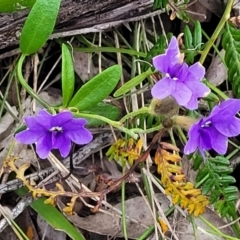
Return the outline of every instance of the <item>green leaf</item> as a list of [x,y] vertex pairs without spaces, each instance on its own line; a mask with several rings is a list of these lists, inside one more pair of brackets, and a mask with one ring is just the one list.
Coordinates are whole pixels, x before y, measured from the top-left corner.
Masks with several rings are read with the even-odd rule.
[[23,53],[28,55],[38,51],[46,42],[53,30],[57,17],[61,1],[62,0],[36,0],[36,2],[33,6],[24,24],[20,38],[20,49]]
[[234,95],[239,98],[240,96],[240,42],[239,44],[240,38],[240,30],[236,28],[228,23],[226,23],[225,31],[223,35],[222,42],[223,47],[226,52],[225,55],[225,61],[228,68],[228,78],[232,85]]
[[195,158],[194,156],[193,163],[193,169],[194,171],[198,170],[200,166],[203,162],[203,159],[201,155],[199,154],[197,154]]
[[114,93],[114,97],[117,97],[122,95],[126,93],[131,90],[131,89],[139,84],[146,78],[153,73],[150,68],[145,72],[144,72],[137,76],[127,82],[120,88]]
[[205,181],[202,188],[202,194],[205,195],[211,190],[215,183],[214,179],[207,179],[206,183]]
[[72,58],[72,56],[68,48],[65,44],[62,44],[62,92],[63,102],[63,106],[66,107],[71,99],[74,91],[75,80],[74,69]]
[[[43,202],[47,199],[43,197],[33,201],[30,205],[41,217],[45,220],[55,229],[65,232],[71,239],[78,240],[85,240],[84,236],[71,224],[65,216],[54,207],[50,204],[46,204]],[[22,197],[28,193],[27,189],[24,187],[17,190],[16,191],[18,195]]]
[[195,24],[193,34],[193,45],[196,49],[200,49],[201,48],[202,38],[202,32],[201,25],[199,21],[196,21]]
[[226,200],[227,202],[234,201],[238,200],[240,198],[236,195],[230,195],[226,197]]
[[193,40],[191,31],[189,27],[188,26],[187,24],[184,29],[184,44],[187,49],[193,48]]
[[198,183],[199,182],[204,178],[205,178],[206,175],[208,175],[208,169],[205,167],[203,167],[198,173],[196,177],[196,182]]
[[209,199],[209,202],[212,204],[216,202],[219,198],[221,194],[222,193],[218,190],[220,189],[215,189],[213,192],[212,191]]
[[0,0],[0,13],[7,12],[11,12],[20,11],[26,8],[32,7],[34,4],[36,0]]
[[234,177],[230,176],[221,176],[223,177],[219,177],[218,180],[220,184],[232,184],[236,182],[236,179]]
[[220,211],[220,213],[223,218],[227,216],[225,215],[227,215],[229,211],[229,206],[225,203],[227,202],[225,202]]
[[238,188],[234,186],[229,186],[223,189],[224,194],[234,194],[238,192]]
[[210,162],[215,164],[218,165],[222,165],[229,166],[230,163],[228,159],[222,156],[218,156],[214,158],[209,158],[208,161],[210,161]]
[[81,87],[70,102],[68,106],[71,107],[76,107],[80,111],[87,110],[93,106],[97,104],[107,97],[114,89],[116,86],[120,78],[122,73],[122,69],[119,65],[115,65],[108,68],[93,78]]
[[[100,103],[96,104],[98,105],[96,106],[91,107],[89,111],[82,111],[82,113],[88,113],[96,115],[100,115],[101,116],[106,117],[111,120],[117,120],[120,114],[120,110],[116,107],[112,105],[100,102]],[[88,125],[90,127],[94,126],[105,125],[106,123],[100,120],[91,118],[86,118],[88,122],[87,126]]]
[[213,166],[212,169],[215,173],[220,174],[227,174],[232,173],[233,169],[231,167],[225,166]]
[[165,8],[168,2],[168,0],[154,0],[153,9],[155,10],[161,8],[159,9]]

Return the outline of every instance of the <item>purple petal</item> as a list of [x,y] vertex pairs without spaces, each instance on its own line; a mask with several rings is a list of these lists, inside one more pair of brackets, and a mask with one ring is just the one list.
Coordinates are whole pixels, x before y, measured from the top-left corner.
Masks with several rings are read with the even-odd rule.
[[52,148],[52,134],[53,133],[49,132],[46,134],[40,139],[38,141],[36,144],[36,151],[38,155],[41,159],[46,159],[48,155]]
[[37,142],[40,138],[46,134],[44,131],[35,131],[29,130],[25,130],[21,132],[16,134],[15,136],[16,140],[22,143],[27,144],[31,144]]
[[151,93],[154,98],[163,99],[168,96],[169,96],[175,91],[176,87],[175,88],[176,82],[170,78],[166,77],[156,83],[151,90]]
[[175,65],[181,63],[181,57],[177,40],[175,37],[172,37],[172,38],[165,53],[157,56],[153,58],[153,64],[155,68],[159,71],[164,73],[168,73],[171,68]]
[[[214,119],[214,121],[212,121],[212,125],[222,134],[227,137],[231,137],[236,136],[240,134],[240,119],[239,119],[235,117],[231,117],[224,115],[217,115]],[[219,119],[216,122],[215,120],[216,118],[217,120],[217,116]]]
[[193,95],[194,95],[195,98],[206,97],[210,92],[210,90],[204,83],[200,82],[192,81],[188,81],[183,83],[191,90]]
[[40,110],[35,118],[37,123],[45,128],[49,130],[51,127],[51,120],[53,116],[50,114],[45,110]]
[[201,153],[201,150],[208,150],[212,149],[212,143],[211,132],[210,128],[203,128],[200,130],[199,147],[198,147]]
[[62,112],[61,112],[56,115],[52,116],[51,123],[51,127],[59,126],[60,127],[69,121],[71,121],[73,118],[73,114],[69,111],[64,111]]
[[39,131],[46,131],[46,128],[40,124],[36,121],[36,117],[32,116],[27,116],[29,117],[25,117],[24,120],[27,126],[30,130]]
[[54,134],[52,137],[56,139],[54,139],[52,140],[53,144],[53,149],[59,149],[61,156],[65,158],[70,153],[71,149],[71,142],[69,138],[63,133],[58,133],[56,138],[55,138]]
[[238,99],[230,99],[223,101],[219,106],[219,107],[221,110],[225,110],[226,109],[230,114],[234,115],[238,112],[240,111],[240,100]]
[[74,118],[70,121],[69,121],[62,125],[63,131],[65,132],[67,130],[77,130],[82,127],[86,125],[87,124],[87,120],[82,118]]
[[201,81],[203,78],[205,74],[205,68],[198,62],[194,64],[188,68],[188,75],[186,79],[184,80],[189,81]]
[[90,131],[83,127],[82,127],[77,130],[69,130],[65,131],[65,135],[71,139],[71,141],[72,141],[77,144],[86,144],[92,141],[93,137]]
[[204,84],[203,83],[194,81],[192,82],[188,81],[190,82],[185,83],[188,88],[192,91],[192,94],[190,100],[184,105],[183,106],[190,110],[193,110],[198,108],[198,98],[207,96],[210,92],[210,89]]
[[199,123],[195,123],[197,124],[192,125],[188,132],[189,138],[184,148],[184,154],[188,154],[187,155],[194,152],[198,148],[199,136]]
[[186,104],[182,105],[183,106],[188,109],[190,110],[194,110],[198,108],[198,100],[193,94],[190,99]]
[[[184,105],[188,102],[189,102],[190,99],[192,94],[189,88],[186,87],[181,81],[177,80],[175,84],[175,89],[172,90],[172,94],[173,98],[177,101],[179,105],[183,106]],[[174,82],[173,80],[172,82]]]
[[220,154],[225,154],[227,150],[227,148],[228,138],[220,133],[213,127],[212,126],[211,131],[212,147],[214,150]]
[[172,69],[171,74],[171,76],[173,76],[177,77],[180,81],[184,82],[184,81],[186,78],[188,74],[188,65],[185,63],[184,63],[180,65],[179,64],[174,66]]

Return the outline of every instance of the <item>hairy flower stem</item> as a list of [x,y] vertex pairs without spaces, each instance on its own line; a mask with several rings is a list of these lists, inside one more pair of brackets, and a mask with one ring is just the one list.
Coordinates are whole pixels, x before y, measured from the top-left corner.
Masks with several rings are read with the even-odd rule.
[[128,129],[128,128],[123,127],[121,122],[113,121],[109,119],[99,115],[90,114],[82,113],[74,113],[74,115],[78,117],[89,118],[97,119],[107,123],[112,126],[127,134],[135,139],[139,138],[138,137],[138,135],[133,132],[134,131]]
[[138,110],[133,112],[131,112],[126,115],[121,119],[120,118],[120,123],[122,123],[126,121],[128,119],[141,114],[149,113],[149,108],[147,107],[143,107]]
[[18,79],[21,84],[26,91],[39,103],[45,108],[50,111],[53,112],[53,108],[50,106],[36,94],[32,88],[28,85],[22,74],[22,68],[23,62],[26,56],[27,55],[22,54],[18,62],[17,67],[17,73]]

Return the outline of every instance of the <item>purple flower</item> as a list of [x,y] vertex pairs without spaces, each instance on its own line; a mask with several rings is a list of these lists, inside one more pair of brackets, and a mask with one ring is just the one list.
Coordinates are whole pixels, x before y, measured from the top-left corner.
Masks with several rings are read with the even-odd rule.
[[207,96],[210,92],[210,90],[204,83],[200,82],[203,78],[205,74],[205,69],[200,63],[196,63],[190,67],[185,63],[183,61],[183,57],[180,53],[177,40],[174,36],[173,36],[165,53],[157,56],[153,58],[153,64],[156,69],[161,72],[165,74],[165,77],[156,83],[153,87],[151,91],[153,98],[163,99],[166,97],[171,95],[178,103],[178,104],[187,108],[191,110],[198,108],[198,98]]
[[15,136],[18,141],[25,144],[29,144],[36,143],[36,151],[40,158],[45,159],[48,155],[51,149],[59,149],[60,153],[62,157],[66,157],[69,153],[71,149],[71,141],[77,144],[86,144],[90,142],[93,137],[91,133],[83,126],[88,122],[84,119],[80,119],[74,118],[70,111],[64,111],[54,115],[49,114],[46,110],[42,110],[35,116],[29,116],[24,119],[27,126],[27,129],[19,133]]
[[236,113],[240,110],[240,100],[236,99],[230,99],[222,102],[219,106],[215,106],[209,116],[201,119],[196,123],[192,125],[188,133],[189,139],[184,149],[184,153],[187,154],[193,153],[198,148],[204,158],[204,150],[209,151],[207,150],[213,149],[220,154],[225,154],[227,150],[228,141],[228,137],[236,136],[240,134],[240,119],[235,117]]

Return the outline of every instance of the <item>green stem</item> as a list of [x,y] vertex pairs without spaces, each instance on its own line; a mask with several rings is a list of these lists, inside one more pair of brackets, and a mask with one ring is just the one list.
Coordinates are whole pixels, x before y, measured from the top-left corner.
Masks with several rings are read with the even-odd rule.
[[[122,182],[121,193],[121,201],[122,217],[122,223],[123,233],[125,240],[128,240],[127,233],[127,227],[126,216],[125,201],[126,200],[125,197],[125,181]],[[122,169],[122,173],[124,176],[125,172],[125,167],[123,167]]]
[[212,232],[208,230],[207,232],[210,232],[217,235],[222,237],[226,239],[235,240],[239,240],[239,238],[232,237],[227,235],[223,233],[219,230],[212,224],[208,221],[202,216],[199,216],[200,219],[207,225],[212,229],[215,231],[213,232]]
[[159,126],[156,126],[152,128],[146,129],[134,128],[130,129],[135,133],[139,134],[142,133],[142,134],[145,133],[151,133],[157,131],[158,131],[163,128],[162,125],[157,125]]
[[141,108],[138,110],[134,112],[131,112],[124,116],[120,121],[122,123],[128,119],[138,115],[141,114],[149,113],[149,109],[148,107],[145,107]]
[[133,56],[135,56],[146,57],[146,53],[136,51],[136,50],[131,49],[127,49],[111,47],[83,47],[79,48],[77,47],[72,48],[77,51],[90,53],[101,52],[119,53],[127,54]]
[[209,52],[215,41],[218,37],[224,26],[226,21],[230,18],[230,14],[234,0],[228,0],[228,2],[224,13],[219,23],[212,36],[207,43],[204,50],[203,49],[201,57],[199,61],[202,65],[203,64]]
[[133,132],[133,131],[126,128],[122,126],[122,123],[120,122],[113,121],[109,119],[102,116],[91,114],[82,113],[78,112],[79,113],[73,113],[75,116],[80,117],[91,118],[100,120],[107,123],[112,126],[127,134],[135,139],[139,138],[138,137],[138,135]]
[[50,106],[36,94],[33,90],[27,83],[24,78],[22,74],[22,68],[23,62],[26,56],[27,55],[21,55],[21,56],[18,62],[17,69],[17,73],[18,79],[21,84],[25,90],[45,108],[51,111],[52,107]]
[[211,82],[205,81],[203,82],[212,90],[216,93],[222,98],[225,100],[230,98],[229,97],[219,89],[215,86],[210,83]]

